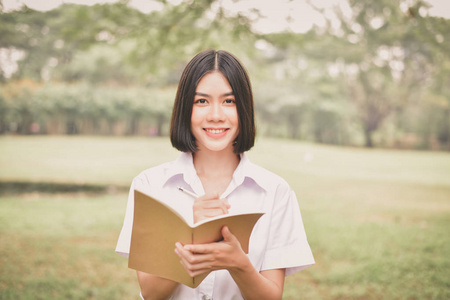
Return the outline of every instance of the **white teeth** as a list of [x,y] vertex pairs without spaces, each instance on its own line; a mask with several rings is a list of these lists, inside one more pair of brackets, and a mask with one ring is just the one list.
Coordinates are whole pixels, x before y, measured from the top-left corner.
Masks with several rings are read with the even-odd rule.
[[206,131],[214,134],[221,133],[225,131],[225,129],[216,129],[218,130],[214,129],[205,129]]

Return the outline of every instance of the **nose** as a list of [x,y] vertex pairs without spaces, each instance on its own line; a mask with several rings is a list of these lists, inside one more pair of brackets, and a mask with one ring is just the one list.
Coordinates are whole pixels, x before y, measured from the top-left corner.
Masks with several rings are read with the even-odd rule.
[[210,109],[208,113],[208,121],[215,121],[215,122],[224,120],[224,114],[223,107],[219,104],[221,103],[213,103],[210,107]]

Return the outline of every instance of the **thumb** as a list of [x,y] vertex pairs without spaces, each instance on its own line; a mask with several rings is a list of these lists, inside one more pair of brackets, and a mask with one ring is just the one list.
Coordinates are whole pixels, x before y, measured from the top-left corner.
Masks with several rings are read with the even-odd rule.
[[224,239],[225,242],[232,242],[237,240],[237,239],[231,232],[228,227],[229,226],[224,226],[222,229],[222,235]]

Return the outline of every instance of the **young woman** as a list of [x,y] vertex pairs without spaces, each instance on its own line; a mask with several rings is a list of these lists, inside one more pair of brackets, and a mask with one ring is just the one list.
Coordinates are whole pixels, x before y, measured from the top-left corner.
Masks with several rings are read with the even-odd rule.
[[[187,65],[180,80],[174,105],[170,131],[172,145],[183,153],[176,161],[145,170],[134,179],[131,186],[124,223],[116,249],[122,255],[128,255],[132,228],[135,189],[157,196],[193,223],[222,214],[261,211],[265,213],[256,224],[251,235],[248,254],[244,253],[238,240],[226,226],[222,230],[223,240],[216,243],[196,245],[174,244],[174,250],[185,270],[192,276],[207,272],[209,274],[197,288],[193,289],[169,280],[138,271],[137,275],[143,299],[282,299],[284,278],[315,263],[307,240],[295,194],[282,178],[250,162],[245,154],[254,145],[255,133],[253,98],[249,78],[242,64],[230,52],[207,50],[196,55]],[[178,185],[201,196],[195,199],[178,191]]]

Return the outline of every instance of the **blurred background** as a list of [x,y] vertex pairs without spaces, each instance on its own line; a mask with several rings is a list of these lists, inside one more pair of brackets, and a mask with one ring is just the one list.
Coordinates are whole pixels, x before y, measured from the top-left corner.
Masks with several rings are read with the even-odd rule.
[[1,73],[0,134],[167,135],[172,102],[177,82],[187,61],[199,51],[209,48],[228,50],[240,58],[248,69],[254,86],[260,136],[284,137],[329,144],[418,149],[450,150],[450,31],[449,26],[450,6],[447,1],[266,1],[180,1],[77,1],[88,5],[71,4],[76,1],[2,1],[0,48]]
[[139,288],[133,271],[128,269],[126,260],[113,253],[123,219],[129,182],[143,169],[174,159],[179,155],[168,142],[169,121],[177,84],[184,66],[196,53],[209,48],[226,50],[236,55],[247,68],[253,85],[258,130],[257,143],[249,155],[253,161],[286,178],[297,193],[308,237],[318,265],[287,278],[284,299],[450,299],[450,240],[447,233],[450,227],[450,2],[446,0],[313,0],[269,1],[243,0],[130,0],[126,1],[52,0],[1,0],[0,5],[0,237],[0,299],[137,299]]

